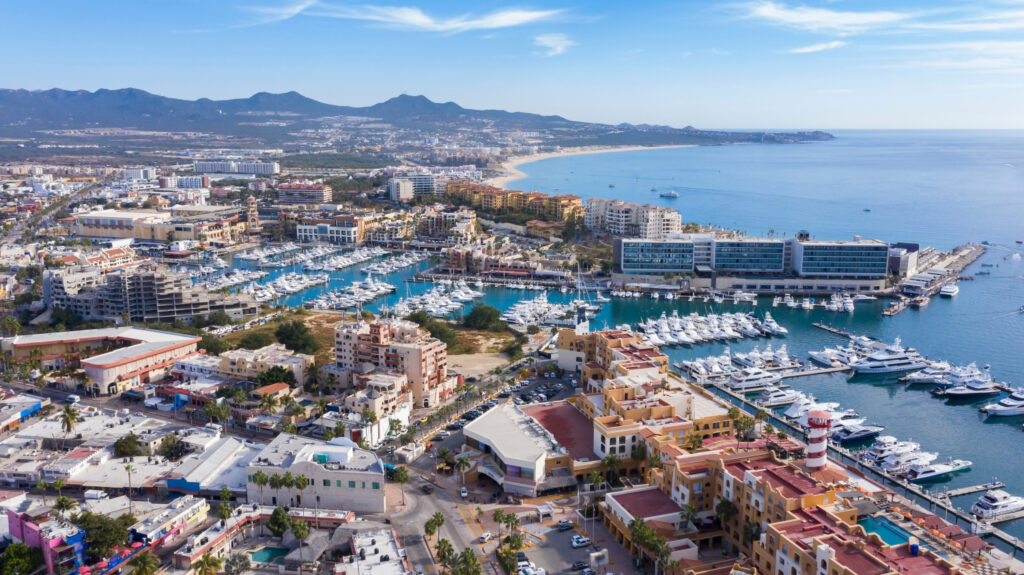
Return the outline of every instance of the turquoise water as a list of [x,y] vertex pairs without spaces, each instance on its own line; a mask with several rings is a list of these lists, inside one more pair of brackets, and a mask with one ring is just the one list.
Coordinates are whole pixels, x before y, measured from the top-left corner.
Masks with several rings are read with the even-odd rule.
[[[1024,165],[1024,132],[947,133],[897,132],[854,132],[831,142],[789,146],[731,146],[629,152],[551,159],[519,167],[530,176],[512,186],[575,193],[585,197],[609,194],[608,182],[616,181],[615,194],[678,207],[687,220],[714,222],[754,232],[776,229],[780,233],[807,228],[821,238],[845,238],[857,234],[889,240],[920,241],[943,249],[982,238],[997,243],[967,273],[978,271],[987,262],[992,275],[962,282],[956,298],[934,298],[927,308],[881,317],[883,302],[858,303],[854,314],[772,308],[768,298],[756,305],[619,298],[604,307],[592,324],[596,330],[676,311],[680,314],[743,310],[762,316],[769,309],[777,321],[791,331],[788,337],[771,340],[775,347],[785,342],[790,352],[805,360],[809,351],[846,342],[811,325],[814,321],[888,341],[898,337],[928,357],[962,363],[990,364],[994,378],[1024,387],[1024,315],[1016,311],[1024,301],[1024,263],[1009,258],[1021,248],[1012,240],[1024,237],[1024,180],[1016,167]],[[907,388],[891,376],[855,377],[840,373],[788,380],[795,388],[857,410],[871,422],[887,426],[885,433],[920,442],[925,450],[973,461],[971,471],[923,485],[934,490],[984,483],[997,476],[1012,493],[1024,494],[1024,475],[1021,464],[1024,417],[986,419],[976,408],[989,401],[951,402],[933,397],[925,387]],[[383,277],[399,291],[364,306],[372,312],[400,297],[428,290],[431,285],[405,282],[428,262]],[[332,274],[332,284],[284,299],[288,305],[298,305],[322,291],[364,279],[359,265]],[[488,288],[482,301],[503,310],[522,298],[534,298],[538,292]],[[724,344],[706,344],[687,348],[664,348],[672,362],[722,353]],[[682,198],[668,201],[647,190],[654,185],[678,189]],[[732,351],[746,351],[767,341],[742,340],[728,344]],[[1024,520],[999,525],[1013,535],[1024,538]],[[956,505],[967,510],[978,495],[956,498]],[[570,301],[575,295],[550,292],[551,302]]]
[[[876,517],[867,517],[857,522],[869,533],[875,533],[879,535],[883,542],[892,546],[903,544],[908,542],[912,534],[908,532],[885,517],[878,516]],[[928,549],[929,547],[922,545],[922,548]]]
[[251,557],[254,562],[261,563],[274,563],[276,559],[286,556],[288,554],[289,550],[285,548],[269,547],[265,547],[251,553]]

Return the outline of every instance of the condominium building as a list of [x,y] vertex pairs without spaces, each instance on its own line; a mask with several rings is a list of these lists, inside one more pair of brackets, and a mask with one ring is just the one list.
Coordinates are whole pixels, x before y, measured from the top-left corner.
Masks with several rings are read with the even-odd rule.
[[158,184],[160,188],[181,189],[187,189],[210,188],[210,180],[208,176],[197,176],[165,176],[158,178]]
[[399,202],[404,202],[411,201],[415,195],[415,190],[413,182],[407,178],[393,178],[388,182],[389,196],[392,201]]
[[296,236],[299,241],[306,242],[325,242],[335,244],[358,244],[364,241],[367,233],[377,225],[376,219],[353,215],[339,215],[328,219],[322,218],[301,218],[296,225]]
[[429,173],[406,173],[395,178],[408,181],[411,185],[414,196],[429,194],[435,194],[439,193],[438,187],[438,183],[434,175]]
[[132,239],[145,242],[164,243],[185,240],[207,243],[232,244],[248,231],[248,219],[237,210],[203,206],[203,207],[176,208],[176,213],[145,210],[100,210],[76,215],[76,233],[79,237],[101,239]]
[[455,378],[449,378],[447,371],[447,346],[414,323],[406,320],[380,320],[373,322],[345,322],[335,328],[336,366],[344,370],[356,370],[367,364],[382,370],[404,374],[407,378],[416,405],[426,407],[437,405],[445,400],[454,392]]
[[681,216],[678,211],[666,207],[600,198],[592,198],[587,201],[584,219],[586,227],[591,230],[602,231],[621,237],[634,237],[646,239],[660,239],[675,234],[681,233]]
[[371,410],[379,417],[397,413],[402,407],[411,408],[413,401],[413,397],[410,390],[408,377],[402,373],[375,372],[368,374],[354,374],[354,380],[355,390],[344,398],[344,407],[352,413],[360,413],[365,409]]
[[281,184],[277,187],[278,197],[277,203],[283,205],[314,205],[328,203],[332,201],[333,190],[330,186],[308,182],[293,182],[291,183]]
[[151,180],[157,178],[157,171],[155,167],[131,167],[123,169],[122,174],[123,179],[128,180]]
[[794,271],[802,277],[831,278],[849,278],[860,279],[883,278],[887,276],[889,245],[883,242],[875,240],[859,240],[851,242],[835,242],[804,240],[793,240],[793,249]]
[[195,160],[193,163],[193,171],[197,173],[230,173],[260,175],[273,175],[280,172],[280,165],[276,162],[265,162],[242,160]]
[[[327,442],[287,433],[281,433],[247,465],[247,502],[265,505],[315,508],[323,510],[342,510],[363,513],[382,513],[386,511],[385,476],[383,463],[373,452],[357,448],[351,441],[343,439]],[[259,471],[268,476],[290,474],[294,477],[302,474],[308,482],[305,489],[273,489],[257,484],[254,477]]]
[[313,355],[297,353],[287,349],[281,344],[272,344],[255,350],[241,349],[225,351],[217,357],[199,357],[182,360],[176,363],[175,370],[188,380],[203,377],[218,377],[239,380],[254,380],[262,373],[274,367],[280,367],[293,373],[296,381],[302,384],[310,373],[316,359]]
[[452,208],[424,207],[414,214],[416,238],[420,240],[452,244],[470,243],[477,235],[477,221],[476,212],[465,207]]
[[526,193],[515,190],[507,190],[490,186],[465,182],[449,182],[446,193],[450,197],[487,212],[496,213],[520,213],[535,214],[553,219],[565,221],[573,218],[579,221],[583,220],[585,212],[581,198],[573,195],[549,195],[537,192]]

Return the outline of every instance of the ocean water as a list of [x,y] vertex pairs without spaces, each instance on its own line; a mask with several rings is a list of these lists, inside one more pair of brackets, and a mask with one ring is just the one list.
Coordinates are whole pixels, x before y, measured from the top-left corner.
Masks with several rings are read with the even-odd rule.
[[[918,242],[944,249],[970,241],[1008,243],[1024,238],[1024,131],[840,131],[835,140],[794,145],[742,145],[660,149],[553,158],[519,166],[528,176],[509,183],[508,188],[637,201],[674,207],[682,213],[684,221],[713,224],[757,235],[791,236],[804,229],[818,239],[849,239],[856,235],[888,241]],[[679,199],[661,198],[660,191],[676,190]]]
[[[994,378],[1024,388],[1024,314],[1017,311],[1024,302],[1024,263],[1012,257],[1022,249],[1013,240],[1024,237],[1024,178],[1024,132],[841,132],[835,141],[791,146],[731,146],[653,150],[558,158],[520,166],[529,175],[509,187],[662,203],[682,210],[685,220],[714,223],[757,233],[788,235],[805,228],[821,239],[847,238],[857,235],[895,241],[912,241],[947,249],[971,240],[996,243],[966,273],[988,270],[992,274],[961,283],[956,298],[934,298],[928,308],[882,317],[883,301],[858,303],[854,314],[772,308],[770,298],[760,298],[758,305],[613,298],[591,323],[596,330],[667,314],[748,311],[762,317],[768,311],[791,332],[787,337],[729,342],[732,352],[785,344],[791,353],[806,361],[808,351],[845,343],[844,339],[812,326],[815,321],[889,342],[897,337],[929,358],[991,366]],[[907,388],[894,377],[855,377],[840,373],[787,380],[792,386],[859,412],[871,422],[886,426],[885,433],[922,443],[923,449],[974,462],[971,470],[925,486],[936,490],[984,483],[998,476],[1012,493],[1024,496],[1024,417],[986,418],[977,407],[999,398],[953,403],[932,396],[925,387]],[[433,286],[405,281],[429,262],[382,277],[399,291],[365,305],[370,311]],[[539,292],[486,287],[483,302],[504,310],[522,298],[535,298]],[[673,362],[723,353],[725,344],[662,348]],[[333,274],[329,290],[363,279],[360,265]],[[281,300],[288,305],[301,305],[325,288],[316,288]],[[1017,537],[1024,538],[1024,519],[999,526]],[[675,200],[661,198],[649,188],[676,189],[681,197]],[[568,302],[575,294],[548,293],[551,302]],[[956,505],[968,510],[977,494],[955,499]]]

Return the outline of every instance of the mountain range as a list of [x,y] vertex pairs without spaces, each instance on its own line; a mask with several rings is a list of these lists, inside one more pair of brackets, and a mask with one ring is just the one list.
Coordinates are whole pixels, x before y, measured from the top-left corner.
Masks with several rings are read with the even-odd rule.
[[260,92],[248,98],[223,100],[200,99],[190,100],[171,98],[132,88],[90,91],[0,89],[0,134],[27,136],[38,131],[95,128],[121,128],[181,132],[200,132],[253,137],[272,140],[299,129],[323,125],[325,118],[340,116],[371,118],[398,128],[441,131],[485,125],[493,129],[540,131],[546,133],[553,143],[574,145],[595,144],[621,144],[769,142],[789,142],[828,139],[832,136],[824,132],[746,133],[699,130],[689,126],[684,128],[625,124],[614,125],[572,121],[560,116],[493,110],[466,109],[453,102],[437,103],[423,96],[401,95],[367,107],[338,106],[317,101],[293,91],[279,94]]

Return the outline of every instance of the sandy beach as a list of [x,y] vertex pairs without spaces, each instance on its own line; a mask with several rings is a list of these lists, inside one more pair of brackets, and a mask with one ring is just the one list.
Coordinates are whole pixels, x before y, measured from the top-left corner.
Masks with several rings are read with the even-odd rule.
[[558,152],[551,152],[512,157],[501,164],[500,169],[503,175],[487,179],[486,183],[496,187],[504,188],[510,183],[527,175],[516,168],[520,165],[546,159],[568,156],[596,154],[631,151],[674,148],[697,147],[692,145],[641,146],[594,146],[571,148],[564,149]]

